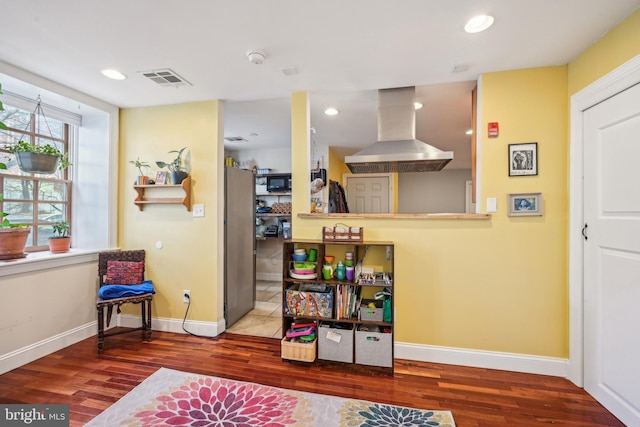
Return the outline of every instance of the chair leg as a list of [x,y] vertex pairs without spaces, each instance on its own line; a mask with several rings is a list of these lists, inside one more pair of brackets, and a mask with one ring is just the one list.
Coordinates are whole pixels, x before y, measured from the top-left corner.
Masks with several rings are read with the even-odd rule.
[[147,336],[146,335],[147,326],[146,321],[146,301],[142,301],[140,304],[141,310],[141,328],[143,337]]
[[104,331],[104,314],[103,307],[101,306],[99,307],[98,308],[98,344],[97,342],[98,349],[98,353],[101,354],[103,353]]
[[151,341],[152,327],[151,328],[152,314],[152,301],[150,300],[148,301],[147,302],[147,321],[145,322],[146,332],[146,337],[147,341]]

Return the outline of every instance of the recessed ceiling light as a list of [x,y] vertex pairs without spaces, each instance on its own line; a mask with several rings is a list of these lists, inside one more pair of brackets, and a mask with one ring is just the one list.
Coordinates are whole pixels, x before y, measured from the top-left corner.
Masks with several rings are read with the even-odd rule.
[[423,104],[419,102],[414,102],[414,106],[415,110],[421,109],[423,106]]
[[473,130],[470,129],[466,131],[466,135],[471,135],[473,134]]
[[332,107],[328,108],[324,111],[325,114],[331,116],[336,115],[340,112],[338,110]]
[[111,79],[118,80],[123,80],[127,78],[127,76],[120,72],[114,69],[105,69],[101,71],[103,75]]
[[474,17],[468,21],[464,28],[466,32],[471,33],[477,33],[485,30],[489,28],[493,24],[494,20],[493,16],[487,15],[479,15]]

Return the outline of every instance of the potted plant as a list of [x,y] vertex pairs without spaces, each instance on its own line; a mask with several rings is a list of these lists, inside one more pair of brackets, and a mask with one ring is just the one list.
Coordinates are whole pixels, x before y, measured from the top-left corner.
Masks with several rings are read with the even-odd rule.
[[[13,224],[6,218],[9,214],[0,210],[0,260],[4,260],[22,258],[26,256],[24,250],[28,236],[31,230],[30,227],[24,224]],[[6,164],[0,162],[0,170],[6,170]],[[0,129],[7,129],[6,125],[0,120]],[[5,111],[2,103],[0,100],[0,111]],[[0,194],[0,203],[4,196]],[[2,93],[0,84],[0,95]]]
[[149,162],[141,161],[138,158],[135,160],[128,162],[134,165],[139,170],[139,174],[137,178],[137,185],[145,185],[149,184],[149,177],[144,174],[143,169],[144,168],[150,168]]
[[39,144],[31,144],[22,140],[14,144],[5,144],[4,148],[13,154],[15,154],[18,165],[22,171],[31,173],[48,174],[52,174],[58,169],[62,170],[71,165],[68,159],[68,153],[63,153],[53,145],[49,144],[37,145]]
[[186,148],[186,147],[179,150],[173,150],[168,153],[177,153],[176,158],[172,162],[168,163],[161,161],[156,161],[156,165],[162,169],[166,167],[171,173],[171,179],[173,184],[180,184],[188,175],[188,174],[182,164],[182,154]]
[[48,240],[49,248],[52,253],[59,253],[68,252],[70,248],[70,236],[68,235],[70,227],[69,223],[65,221],[60,221],[52,224],[53,234]]

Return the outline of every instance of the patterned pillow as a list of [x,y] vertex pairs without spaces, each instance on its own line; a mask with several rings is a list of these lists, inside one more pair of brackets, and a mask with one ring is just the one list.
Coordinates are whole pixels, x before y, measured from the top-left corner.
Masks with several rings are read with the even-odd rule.
[[120,285],[127,284],[140,284],[143,280],[143,272],[144,262],[133,262],[108,260],[107,263],[107,273],[105,279],[105,284],[116,284]]

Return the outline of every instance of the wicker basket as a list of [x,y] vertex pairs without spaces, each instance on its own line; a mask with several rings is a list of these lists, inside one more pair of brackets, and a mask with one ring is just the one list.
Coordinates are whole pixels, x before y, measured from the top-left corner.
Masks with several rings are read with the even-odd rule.
[[323,242],[330,242],[334,241],[339,242],[363,242],[363,227],[352,227],[341,225],[337,225],[333,227],[323,227],[323,231],[322,234],[323,238]]
[[281,358],[284,359],[308,362],[312,362],[316,360],[317,338],[311,343],[291,342],[289,337],[284,337],[281,342]]

